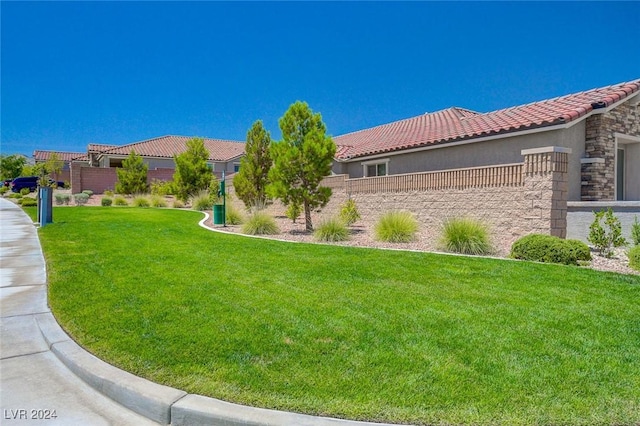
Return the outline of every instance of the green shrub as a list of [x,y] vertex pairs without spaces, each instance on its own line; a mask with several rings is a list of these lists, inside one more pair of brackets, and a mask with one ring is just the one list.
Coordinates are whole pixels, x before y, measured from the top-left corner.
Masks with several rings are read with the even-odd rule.
[[55,194],[55,200],[57,205],[69,205],[70,201],[71,201],[71,197],[70,195],[65,193],[66,194]]
[[172,195],[175,193],[174,186],[172,181],[164,181],[153,179],[150,185],[151,194],[161,196]]
[[3,195],[10,190],[10,188],[5,186],[0,186],[0,195]]
[[112,198],[104,197],[101,200],[101,205],[104,206],[111,206],[113,202]]
[[108,197],[114,197],[114,192],[110,190],[105,190],[103,194]]
[[86,194],[90,197],[95,193],[91,190],[86,189],[88,190],[83,190],[82,193]]
[[242,232],[251,235],[274,235],[280,232],[278,227],[273,217],[263,211],[259,211],[254,213],[250,216],[242,227]]
[[191,205],[194,210],[203,211],[212,209],[215,200],[213,198],[209,193],[209,192],[205,190],[200,190],[192,199]]
[[631,236],[634,247],[640,245],[640,222],[638,222],[638,218],[636,215],[634,218],[634,222],[632,225],[631,232]]
[[349,239],[349,232],[346,224],[344,220],[340,218],[331,218],[322,221],[317,227],[314,233],[314,237],[319,241],[333,242],[338,241],[345,241]]
[[640,245],[636,245],[629,250],[628,254],[629,262],[629,266],[633,269],[640,271]]
[[290,203],[285,212],[285,216],[290,219],[291,219],[293,223],[296,223],[296,219],[298,218],[302,211],[302,206],[298,203]]
[[128,206],[128,202],[127,201],[124,197],[120,196],[116,196],[114,200],[114,205],[119,206]]
[[71,187],[71,185],[69,181],[64,181],[63,189],[67,189]]
[[86,204],[87,203],[89,199],[89,195],[84,193],[78,193],[73,195],[74,200],[77,206],[81,206]]
[[444,221],[440,243],[443,249],[449,252],[474,255],[479,255],[488,254],[492,252],[488,229],[482,222],[469,218],[459,218]]
[[173,208],[184,208],[184,204],[181,200],[177,199],[176,198],[173,202]]
[[34,198],[29,197],[25,197],[19,200],[19,202],[22,207],[32,207],[37,206],[37,200]]
[[23,188],[20,190],[20,194],[23,196],[27,195],[31,192],[29,188]]
[[[613,248],[626,245],[626,241],[622,236],[621,225],[619,219],[615,217],[611,208],[597,212],[594,212],[595,218],[593,222],[590,226],[590,230],[588,239],[603,256],[610,257],[614,254]],[[604,220],[604,226],[600,221]]]
[[361,218],[355,202],[353,199],[348,199],[340,208],[339,218],[348,226],[353,224]]
[[384,214],[379,220],[374,229],[376,240],[388,242],[400,243],[413,241],[418,228],[418,224],[412,213],[405,211],[392,211]]
[[167,207],[167,203],[165,199],[162,197],[158,195],[152,195],[151,198],[151,205],[152,207],[161,208]]
[[24,196],[20,193],[12,193],[8,195],[7,198],[18,199],[22,198]]
[[135,207],[150,207],[150,203],[146,196],[142,195],[137,195],[133,197],[132,205]]
[[592,259],[588,246],[583,242],[576,240],[566,240],[554,236],[539,234],[530,234],[519,239],[512,245],[510,257],[517,259],[550,263],[558,263],[570,265],[578,265],[582,262],[586,262]]
[[239,210],[232,204],[226,203],[226,224],[233,225],[238,225],[243,223],[243,217]]

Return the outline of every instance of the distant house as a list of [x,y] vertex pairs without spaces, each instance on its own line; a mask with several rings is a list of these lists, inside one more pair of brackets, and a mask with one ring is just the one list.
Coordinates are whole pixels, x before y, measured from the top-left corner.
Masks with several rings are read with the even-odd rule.
[[454,107],[335,137],[337,151],[333,169],[334,173],[347,175],[350,179],[357,178],[460,169],[522,162],[522,152],[548,147],[568,153],[568,201],[583,201],[640,200],[640,80],[628,82],[485,113]]
[[33,157],[35,164],[44,163],[55,155],[64,163],[60,173],[55,176],[51,176],[54,180],[70,182],[70,167],[73,160],[84,155],[84,153],[80,152],[49,151],[43,150],[34,150]]
[[[117,178],[116,168],[122,167],[122,163],[132,151],[141,156],[149,168],[148,177],[149,182],[155,179],[160,180],[171,180],[175,169],[174,156],[183,153],[186,149],[187,142],[194,137],[178,136],[165,136],[119,146],[89,143],[87,151],[74,158],[71,164],[71,183],[73,192],[77,192],[87,189],[100,193],[108,189],[114,189]],[[244,142],[204,138],[204,144],[209,153],[208,163],[211,167],[214,174],[220,178],[223,172],[234,173],[239,169],[240,160],[244,153],[245,146]]]

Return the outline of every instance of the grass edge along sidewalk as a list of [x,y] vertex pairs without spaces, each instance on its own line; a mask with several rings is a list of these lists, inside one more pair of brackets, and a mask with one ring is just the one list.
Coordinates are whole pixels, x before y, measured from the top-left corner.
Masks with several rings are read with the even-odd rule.
[[565,266],[430,254],[277,242],[208,232],[196,226],[202,214],[188,211],[98,207],[90,209],[56,209],[56,222],[40,230],[49,275],[51,308],[62,325],[80,344],[99,357],[129,372],[185,391],[249,405],[351,419],[422,424],[631,424],[640,422],[640,278]]

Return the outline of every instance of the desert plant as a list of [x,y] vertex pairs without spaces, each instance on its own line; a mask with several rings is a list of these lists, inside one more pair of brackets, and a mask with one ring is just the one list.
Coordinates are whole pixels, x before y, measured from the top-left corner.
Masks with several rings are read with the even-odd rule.
[[55,194],[55,200],[57,205],[69,205],[71,198],[71,196],[70,195],[65,193],[66,194]]
[[345,241],[349,239],[349,232],[346,224],[344,220],[340,218],[329,218],[321,221],[314,232],[314,237],[319,241],[331,242],[340,241]]
[[243,217],[239,210],[232,204],[228,203],[226,205],[226,224],[233,225],[238,225],[243,223]]
[[24,196],[29,194],[31,192],[29,188],[23,188],[20,190],[20,194]]
[[81,206],[86,204],[87,203],[89,199],[89,195],[88,195],[84,193],[78,193],[73,195],[74,200],[77,206]]
[[636,245],[629,250],[628,254],[629,262],[629,266],[634,269],[640,271],[640,245]]
[[104,196],[111,197],[115,196],[114,195],[114,192],[110,190],[106,190],[103,192]]
[[361,217],[357,208],[355,201],[353,199],[349,199],[341,206],[339,216],[342,221],[348,226],[349,226],[356,222]]
[[286,217],[292,220],[293,223],[296,223],[296,220],[299,216],[302,211],[302,206],[298,203],[293,203],[292,201],[292,203],[288,205],[285,214]]
[[116,196],[114,200],[114,205],[119,206],[128,206],[128,202],[124,197],[120,196]]
[[185,207],[184,203],[180,200],[179,199],[175,199],[173,202],[173,208],[183,208]]
[[443,224],[440,242],[441,247],[446,251],[463,254],[478,255],[488,254],[492,252],[492,249],[489,237],[489,233],[486,225],[477,220],[469,218],[456,218],[447,220]]
[[566,240],[554,236],[542,234],[530,234],[519,239],[512,245],[510,257],[517,259],[550,263],[558,263],[570,265],[578,265],[584,262],[591,260],[591,256],[589,248],[585,243],[577,240]]
[[215,202],[215,200],[207,190],[201,190],[192,198],[191,202],[192,208],[199,211],[210,210]]
[[167,203],[165,199],[162,197],[158,195],[152,195],[151,198],[150,202],[152,207],[161,208],[167,207]]
[[[611,257],[614,252],[614,248],[626,245],[626,240],[622,236],[621,225],[619,219],[615,217],[611,208],[594,212],[595,218],[593,222],[590,226],[590,231],[587,239],[604,257]],[[604,221],[604,227],[601,222]]]
[[83,190],[82,193],[84,193],[88,195],[90,197],[95,193],[91,190],[86,189],[88,190]]
[[156,195],[162,196],[169,195],[173,195],[174,191],[173,182],[171,181],[164,181],[153,179],[150,185],[151,194]]
[[118,193],[125,194],[132,194],[146,192],[147,188],[147,181],[148,165],[144,163],[143,158],[132,150],[127,158],[122,161],[122,168],[117,168],[116,171],[118,178],[115,189]]
[[0,195],[3,195],[10,190],[9,187],[4,186],[0,186]]
[[271,235],[278,234],[280,231],[273,217],[263,211],[259,211],[252,214],[247,220],[242,227],[242,232],[251,235]]
[[18,199],[22,198],[24,196],[20,193],[12,193],[8,195],[7,198]]
[[112,198],[104,197],[101,200],[101,205],[104,206],[111,206],[113,202]]
[[37,200],[34,198],[29,197],[25,197],[19,200],[19,204],[23,207],[32,207],[37,206]]
[[632,225],[631,232],[631,236],[634,247],[640,245],[640,222],[638,222],[638,218],[636,215],[634,218],[634,222]]
[[415,235],[418,229],[418,223],[412,214],[407,211],[391,211],[386,213],[379,219],[374,228],[375,238],[380,241],[399,243],[404,242],[409,242],[415,240]]
[[133,197],[132,205],[135,207],[150,207],[150,203],[147,197],[143,195],[137,195]]

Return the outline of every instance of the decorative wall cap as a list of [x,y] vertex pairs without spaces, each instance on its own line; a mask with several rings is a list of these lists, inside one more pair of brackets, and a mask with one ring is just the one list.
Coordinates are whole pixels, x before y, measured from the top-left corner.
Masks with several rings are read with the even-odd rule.
[[547,146],[549,147],[534,148],[521,150],[521,155],[525,156],[527,155],[556,152],[569,154],[572,153],[572,149],[570,148],[554,146]]
[[605,163],[605,159],[603,158],[581,158],[580,160],[581,164],[604,163]]

